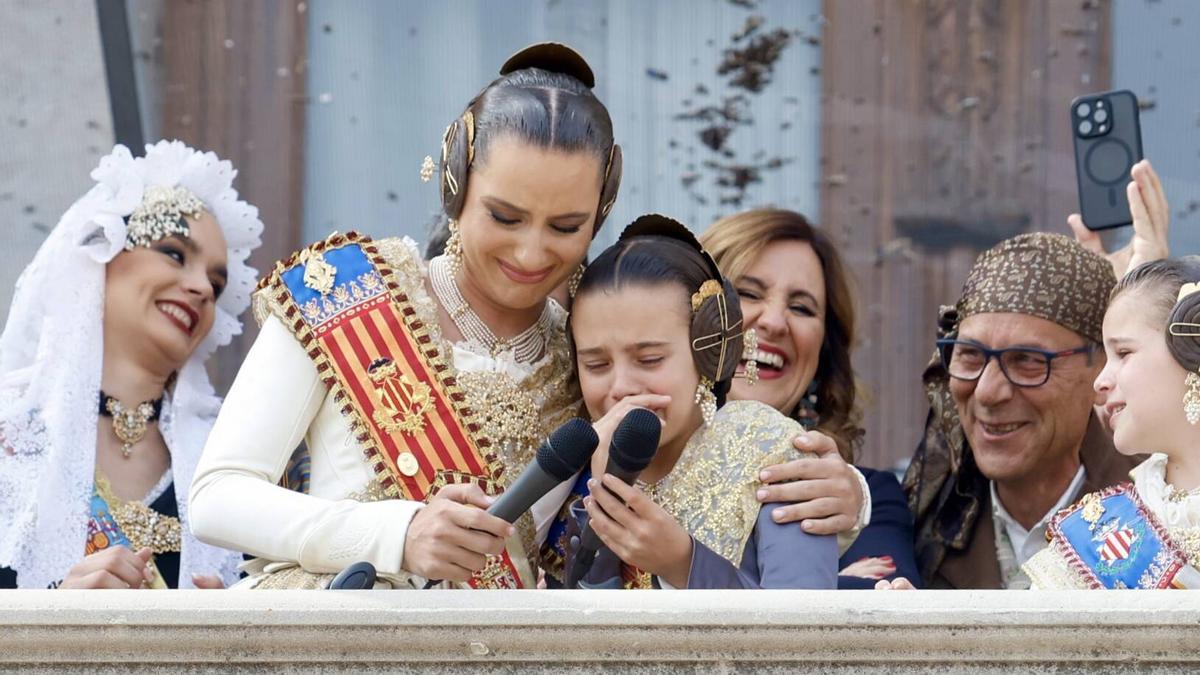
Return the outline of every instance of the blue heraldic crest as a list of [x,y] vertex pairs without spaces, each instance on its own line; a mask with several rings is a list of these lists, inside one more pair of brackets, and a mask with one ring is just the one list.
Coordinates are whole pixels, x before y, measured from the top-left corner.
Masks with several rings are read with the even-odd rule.
[[1100,492],[1088,494],[1077,503],[1056,515],[1048,529],[1053,543],[1067,559],[1072,569],[1083,577],[1093,589],[1159,589],[1181,587],[1176,578],[1182,569],[1190,569],[1185,555],[1171,540],[1154,515],[1145,507],[1133,485],[1126,483]]

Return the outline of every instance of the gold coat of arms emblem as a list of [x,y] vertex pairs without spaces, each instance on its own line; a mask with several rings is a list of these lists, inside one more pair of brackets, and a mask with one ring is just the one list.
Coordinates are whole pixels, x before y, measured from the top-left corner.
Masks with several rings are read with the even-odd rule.
[[433,411],[433,401],[429,385],[413,379],[406,373],[401,372],[393,360],[386,358],[382,358],[373,362],[368,369],[368,374],[373,384],[380,403],[373,416],[374,422],[388,433],[402,432],[414,435],[423,429],[426,415]]
[[301,253],[299,260],[305,266],[303,280],[305,285],[323,295],[329,294],[335,283],[337,268],[326,261],[321,253],[306,250]]

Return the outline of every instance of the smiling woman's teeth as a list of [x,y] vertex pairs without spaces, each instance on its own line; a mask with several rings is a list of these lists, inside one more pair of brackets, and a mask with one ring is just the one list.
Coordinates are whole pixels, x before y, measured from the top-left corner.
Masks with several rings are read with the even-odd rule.
[[192,325],[191,317],[184,311],[180,308],[172,304],[166,303],[158,303],[157,306],[160,311],[178,320],[190,329]]
[[760,364],[778,369],[783,367],[784,363],[784,359],[781,355],[760,350],[753,350],[745,353],[742,360],[746,361],[753,360]]

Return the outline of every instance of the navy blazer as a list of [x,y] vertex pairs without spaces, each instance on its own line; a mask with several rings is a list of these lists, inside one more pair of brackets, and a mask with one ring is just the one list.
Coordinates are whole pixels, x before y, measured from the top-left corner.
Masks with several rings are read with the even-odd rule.
[[[858,467],[865,477],[871,494],[872,508],[870,524],[864,528],[855,542],[844,554],[839,561],[839,570],[862,558],[890,556],[896,568],[896,573],[885,578],[905,577],[919,588],[921,579],[914,552],[914,532],[913,517],[909,509],[906,497],[896,477],[890,472]],[[838,589],[872,589],[878,581],[861,577],[838,575]]]

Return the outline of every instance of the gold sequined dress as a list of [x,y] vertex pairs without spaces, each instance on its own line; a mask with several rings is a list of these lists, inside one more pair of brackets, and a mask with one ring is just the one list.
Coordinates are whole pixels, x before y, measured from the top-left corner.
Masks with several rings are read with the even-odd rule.
[[[426,582],[400,569],[407,527],[422,503],[389,498],[352,432],[349,421],[320,380],[313,362],[282,319],[281,309],[262,293],[255,295],[254,310],[262,328],[231,389],[202,456],[191,492],[192,529],[200,539],[257,556],[247,567],[253,587],[322,587],[337,572],[358,560],[373,563],[383,583],[395,587],[421,587]],[[479,344],[443,344],[470,405],[497,446],[509,481],[532,459],[543,437],[578,411],[580,398],[565,335],[566,312],[555,303],[546,353],[532,364],[517,362],[510,350],[494,356]],[[425,324],[433,328],[433,339],[444,342],[438,327],[437,304],[425,288],[425,267],[412,240],[393,238],[375,242],[398,282]],[[538,544],[570,488],[569,482],[540,500],[518,523],[518,537],[536,570]],[[300,441],[308,445],[308,493],[289,490],[277,485]]]
[[[639,486],[692,536],[694,546],[687,588],[836,588],[838,550],[837,537],[808,535],[795,524],[774,524],[769,514],[776,505],[760,505],[755,494],[762,484],[758,474],[765,467],[801,457],[791,441],[803,431],[799,423],[758,401],[731,401],[719,409],[711,425],[702,426],[689,440],[671,472],[653,484]],[[649,588],[654,585],[651,575],[622,564],[619,571],[605,568],[604,559],[600,559],[587,581],[597,587]],[[569,534],[554,543],[565,552],[569,546]],[[548,575],[557,571],[547,566]]]

